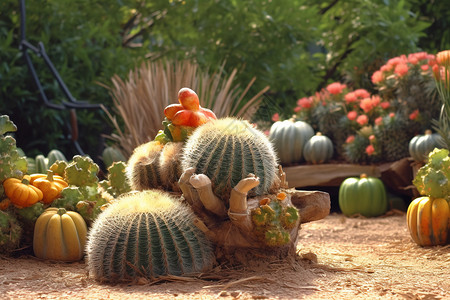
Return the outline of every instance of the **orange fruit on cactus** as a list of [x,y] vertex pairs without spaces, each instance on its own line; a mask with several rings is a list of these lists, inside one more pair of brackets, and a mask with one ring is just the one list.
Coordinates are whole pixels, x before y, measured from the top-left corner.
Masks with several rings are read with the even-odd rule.
[[217,119],[216,115],[210,110],[205,108],[201,107],[199,103],[199,99],[197,95],[194,91],[186,87],[179,90],[178,97],[180,104],[173,104],[169,105],[165,108],[164,113],[167,119],[171,121],[173,125],[178,126],[198,127],[203,124],[212,119]]
[[198,111],[200,108],[199,100],[198,95],[191,89],[186,87],[181,89],[180,88],[178,95],[178,99],[180,103],[185,109],[193,111]]
[[183,107],[181,104],[169,104],[164,110],[164,115],[168,118],[166,119],[172,120],[175,114],[180,111],[185,109]]

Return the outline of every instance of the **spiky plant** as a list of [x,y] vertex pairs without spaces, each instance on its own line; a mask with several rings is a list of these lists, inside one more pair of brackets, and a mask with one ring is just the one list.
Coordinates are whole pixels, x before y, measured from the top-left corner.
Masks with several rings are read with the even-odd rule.
[[[237,73],[236,69],[229,75],[225,74],[223,68],[213,73],[202,71],[197,64],[186,61],[151,61],[143,64],[131,72],[126,80],[116,76],[111,79],[112,87],[107,87],[112,95],[117,116],[106,112],[117,132],[107,137],[117,142],[124,155],[128,158],[136,147],[154,138],[161,128],[164,117],[162,113],[166,106],[177,101],[177,93],[180,88],[187,86],[198,92],[201,105],[214,111],[218,117],[232,116],[243,117],[249,120],[256,111],[262,99],[262,95],[267,91],[268,86],[252,97],[247,94],[255,79],[251,80],[245,88],[241,88],[235,81]],[[117,117],[123,119],[124,129],[121,124]]]
[[163,144],[158,141],[152,141],[139,146],[135,149],[127,164],[127,177],[129,178],[131,187],[134,190],[142,190],[154,188],[162,188],[172,191],[176,189],[176,184],[182,172],[180,162],[181,149],[184,143],[179,142],[175,143],[171,142]]
[[208,270],[215,261],[212,245],[203,233],[194,224],[194,215],[190,208],[184,204],[178,199],[165,192],[153,190],[126,194],[119,198],[102,213],[94,223],[88,237],[87,250],[88,269],[98,281],[112,282],[132,280],[138,277],[154,278],[166,275],[188,275]]
[[374,134],[381,145],[382,156],[385,161],[395,161],[409,156],[409,142],[420,130],[420,124],[410,120],[400,112],[392,116],[389,115],[384,117],[382,124],[374,127]]
[[260,180],[260,184],[249,192],[249,196],[265,194],[272,187],[277,175],[277,158],[272,145],[265,134],[251,126],[251,124],[246,121],[234,118],[225,118],[209,122],[197,128],[187,141],[183,149],[182,164],[183,170],[190,168],[194,168],[196,173],[207,175],[211,180],[215,194],[220,198],[226,201],[228,200],[231,190],[239,181],[251,173],[257,176]]

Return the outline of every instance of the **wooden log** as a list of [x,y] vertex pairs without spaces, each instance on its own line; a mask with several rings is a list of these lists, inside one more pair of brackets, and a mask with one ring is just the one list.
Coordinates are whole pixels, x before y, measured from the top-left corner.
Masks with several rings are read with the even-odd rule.
[[288,180],[289,187],[292,188],[296,187],[298,188],[312,186],[339,186],[346,178],[354,176],[360,176],[363,172],[369,176],[380,177],[381,173],[379,167],[375,165],[340,164],[318,164],[316,165],[302,165],[287,167],[282,167]]

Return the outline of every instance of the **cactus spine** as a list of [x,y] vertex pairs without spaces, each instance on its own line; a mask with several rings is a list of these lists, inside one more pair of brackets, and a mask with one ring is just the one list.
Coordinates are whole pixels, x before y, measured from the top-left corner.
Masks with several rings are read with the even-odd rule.
[[155,188],[163,188],[171,191],[176,190],[176,185],[178,180],[181,175],[180,156],[181,150],[183,143],[179,142],[175,143],[171,142],[163,144],[158,141],[152,141],[136,147],[127,164],[127,175],[130,181],[130,185],[133,190],[143,190]]
[[211,267],[215,260],[212,246],[203,233],[194,224],[194,213],[177,199],[165,192],[153,190],[129,193],[120,197],[103,212],[94,223],[90,232],[87,246],[88,268],[97,280],[111,282],[129,280],[141,276],[152,278],[164,275],[181,275],[204,271]]
[[277,158],[272,145],[264,134],[260,131],[252,127],[248,122],[232,118],[225,118],[206,123],[196,129],[186,142],[181,163],[184,171],[192,166],[198,174],[204,174],[210,178],[213,186],[214,193],[221,199],[228,199],[232,188],[242,179],[246,177],[249,173],[255,174],[260,180],[260,184],[249,192],[249,196],[266,194],[271,187],[277,176]]

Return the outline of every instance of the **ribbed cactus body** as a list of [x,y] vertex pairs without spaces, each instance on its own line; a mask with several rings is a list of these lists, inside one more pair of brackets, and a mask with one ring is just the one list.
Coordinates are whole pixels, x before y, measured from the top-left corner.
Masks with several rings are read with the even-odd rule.
[[177,199],[164,192],[153,190],[130,193],[121,197],[103,212],[94,223],[90,232],[87,246],[88,268],[97,280],[110,282],[128,280],[138,277],[144,277],[153,278],[164,275],[186,275],[207,270],[211,267],[215,260],[212,245],[203,233],[194,224],[194,215],[191,210]]
[[130,185],[133,190],[143,190],[155,188],[163,188],[171,191],[181,175],[180,155],[183,143],[171,143],[163,144],[158,141],[152,141],[136,147],[127,164],[127,175],[130,181]]
[[267,137],[260,131],[252,127],[248,122],[232,118],[226,118],[209,122],[196,129],[186,142],[181,163],[184,170],[193,167],[196,173],[207,175],[211,180],[214,192],[220,199],[228,199],[232,188],[242,179],[251,173],[259,177],[260,184],[249,192],[249,196],[265,194],[272,185],[277,175],[277,158],[272,146]]

